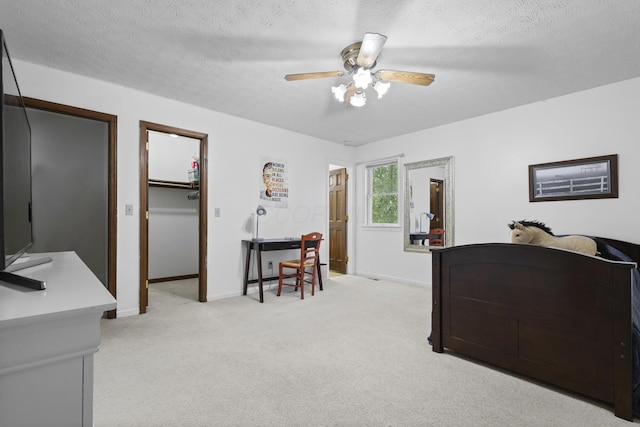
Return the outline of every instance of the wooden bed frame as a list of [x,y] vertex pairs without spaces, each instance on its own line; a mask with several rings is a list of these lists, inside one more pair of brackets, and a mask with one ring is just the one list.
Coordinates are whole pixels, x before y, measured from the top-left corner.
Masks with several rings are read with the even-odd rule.
[[[442,353],[445,348],[519,374],[576,392],[585,396],[613,404],[615,415],[633,421],[632,386],[632,274],[635,263],[612,261],[554,248],[505,243],[467,245],[433,250],[432,347],[435,352]],[[640,262],[640,245],[609,239],[600,239]]]

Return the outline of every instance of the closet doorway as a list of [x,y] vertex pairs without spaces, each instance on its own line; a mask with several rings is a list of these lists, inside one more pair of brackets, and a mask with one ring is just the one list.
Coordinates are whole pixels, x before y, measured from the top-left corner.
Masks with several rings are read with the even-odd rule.
[[[32,129],[33,218],[34,252],[44,252],[75,251],[83,261],[115,298],[116,294],[117,201],[117,116],[37,99],[25,97],[24,101],[27,108]],[[116,318],[116,310],[106,311],[106,318]]]
[[[159,124],[141,121],[140,126],[140,296],[139,314],[146,313],[149,302],[150,267],[156,268],[150,263],[150,215],[158,214],[167,218],[172,215],[176,218],[189,214],[194,209],[185,210],[175,206],[175,201],[184,199],[185,203],[197,203],[197,229],[193,243],[197,248],[193,255],[197,258],[194,264],[197,268],[198,288],[198,301],[207,302],[207,156],[207,144],[208,138],[206,134]],[[150,157],[154,159],[153,168],[179,170],[185,172],[174,179],[169,171],[166,179],[155,171],[156,176],[150,176]],[[162,146],[171,147],[171,152],[164,156],[150,156],[150,151],[157,146],[155,142],[150,145],[150,141],[163,141]],[[190,155],[179,157],[171,154],[175,150],[185,152],[193,151],[198,163],[195,173],[191,170]],[[153,188],[154,194],[166,201],[168,207],[151,206],[150,187]],[[156,164],[159,158],[163,162],[169,161],[180,162],[169,167]],[[194,276],[189,274],[165,278],[175,280]],[[175,261],[174,257],[164,254],[168,261]],[[171,137],[178,137],[167,145]],[[183,230],[176,229],[171,231],[179,233]],[[158,248],[154,245],[152,249],[156,253]],[[184,229],[185,234],[194,231]],[[182,252],[175,254],[182,257]],[[181,224],[182,218],[177,224]],[[167,274],[154,272],[156,274]]]

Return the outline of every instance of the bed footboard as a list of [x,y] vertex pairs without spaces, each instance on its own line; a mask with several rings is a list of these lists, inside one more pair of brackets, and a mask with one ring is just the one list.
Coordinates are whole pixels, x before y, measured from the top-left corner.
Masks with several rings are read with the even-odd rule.
[[432,329],[433,351],[442,352],[446,348],[507,370],[555,385],[614,405],[616,416],[629,420],[633,419],[632,394],[632,275],[633,263],[611,261],[557,249],[534,246],[496,243],[492,244],[470,245],[434,250],[432,254],[433,273]]

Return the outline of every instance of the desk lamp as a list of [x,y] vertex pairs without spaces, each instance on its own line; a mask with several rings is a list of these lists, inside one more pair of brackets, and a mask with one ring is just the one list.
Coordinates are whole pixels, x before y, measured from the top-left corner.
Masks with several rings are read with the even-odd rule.
[[435,215],[432,213],[431,213],[424,212],[420,214],[420,227],[419,232],[421,233],[423,232],[422,227],[422,216],[425,215],[430,221],[434,219]]
[[256,216],[257,214],[256,223],[256,236],[254,240],[264,240],[261,238],[259,238],[259,220],[260,216],[266,215],[266,210],[262,205],[258,205],[256,209]]

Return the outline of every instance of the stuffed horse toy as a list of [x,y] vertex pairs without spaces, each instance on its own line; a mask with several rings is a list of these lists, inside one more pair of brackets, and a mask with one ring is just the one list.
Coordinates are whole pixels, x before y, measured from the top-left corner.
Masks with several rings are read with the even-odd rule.
[[543,223],[536,221],[523,221],[518,222],[514,221],[507,226],[512,230],[511,235],[511,243],[517,243],[530,244],[565,249],[590,255],[596,255],[597,251],[597,246],[594,240],[585,236],[576,235],[572,235],[560,237],[553,235],[550,228]]

